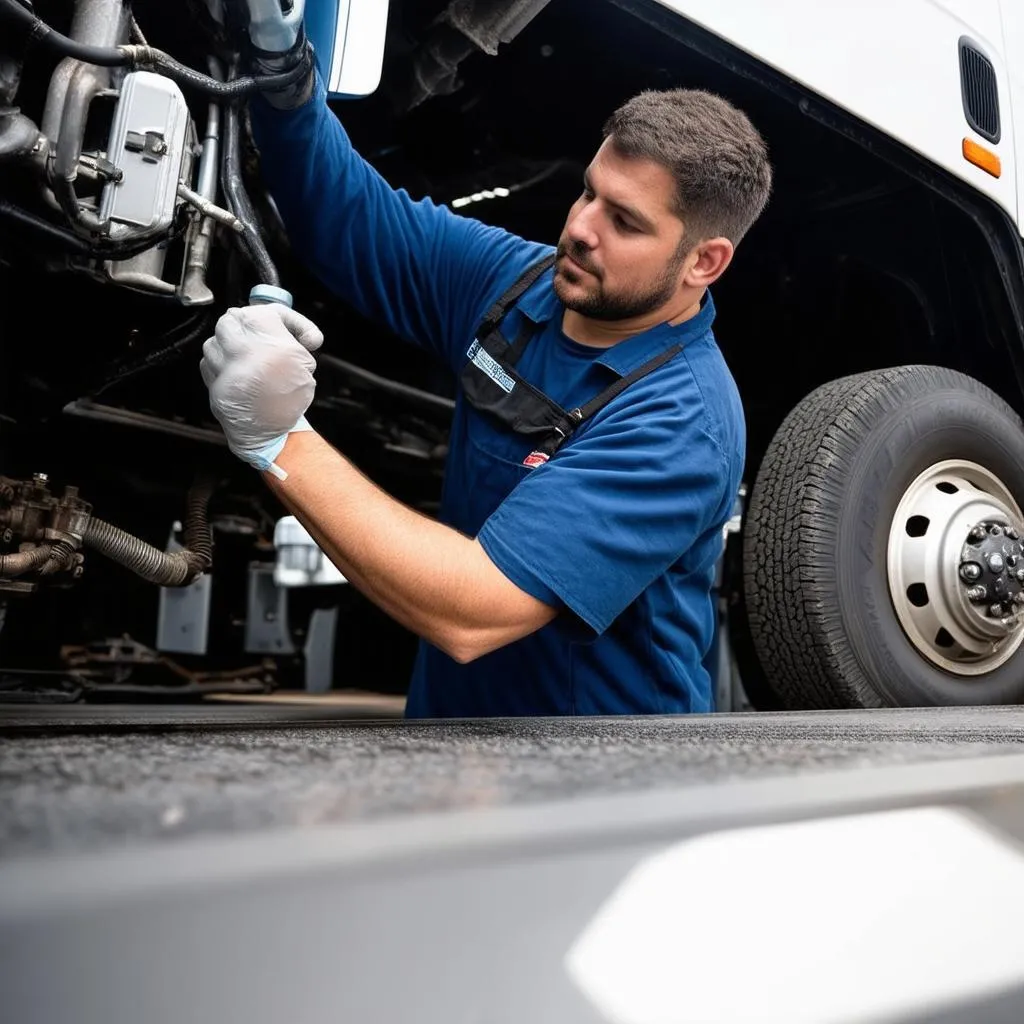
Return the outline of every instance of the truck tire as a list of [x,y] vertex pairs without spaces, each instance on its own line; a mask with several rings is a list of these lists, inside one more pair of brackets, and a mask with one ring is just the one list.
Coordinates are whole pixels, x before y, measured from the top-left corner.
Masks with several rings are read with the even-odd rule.
[[744,596],[752,644],[770,686],[787,707],[795,709],[1006,704],[1024,701],[1024,610],[1024,516],[1024,424],[1006,403],[977,380],[941,366],[903,366],[836,379],[818,388],[797,405],[778,430],[758,471],[744,526]]

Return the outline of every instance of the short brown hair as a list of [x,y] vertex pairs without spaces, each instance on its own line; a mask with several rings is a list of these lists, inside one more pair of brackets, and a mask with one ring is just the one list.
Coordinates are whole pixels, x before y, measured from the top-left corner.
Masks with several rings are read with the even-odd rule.
[[673,174],[677,184],[677,212],[684,222],[687,240],[691,245],[703,238],[724,236],[736,245],[760,215],[767,202],[773,180],[766,142],[746,115],[720,96],[702,90],[675,89],[641,92],[617,109],[604,125],[604,135],[622,156],[649,159],[662,165]]

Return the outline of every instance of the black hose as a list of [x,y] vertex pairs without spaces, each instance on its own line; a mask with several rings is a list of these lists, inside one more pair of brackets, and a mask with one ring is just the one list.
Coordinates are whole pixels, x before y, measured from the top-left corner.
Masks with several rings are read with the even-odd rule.
[[251,261],[261,283],[280,286],[279,273],[256,227],[256,215],[242,179],[241,171],[239,114],[236,108],[229,106],[225,112],[223,131],[223,150],[221,170],[221,183],[230,211],[244,226],[242,239],[244,249]]
[[10,578],[28,573],[39,569],[49,560],[53,546],[47,543],[39,545],[29,550],[0,555],[0,578]]
[[175,338],[156,350],[146,352],[129,363],[121,362],[108,366],[99,377],[100,382],[90,394],[91,399],[99,398],[109,390],[140,373],[163,365],[180,354],[201,338],[209,337],[213,330],[216,314],[205,312],[192,318],[184,325],[186,333],[181,338]]
[[153,237],[120,241],[108,241],[100,240],[92,243],[0,197],[0,217],[34,232],[44,239],[58,245],[73,254],[99,259],[121,260],[126,259],[152,248],[158,242]]
[[208,521],[207,508],[213,487],[205,481],[196,485],[188,494],[185,530],[186,547],[180,551],[168,553],[100,519],[92,518],[87,526],[84,539],[85,544],[132,571],[149,582],[162,586],[186,586],[210,567],[212,560],[212,533]]
[[30,41],[61,56],[72,57],[90,64],[109,67],[129,65],[130,56],[117,48],[101,47],[80,43],[52,29],[16,0],[0,0],[0,16],[4,16],[17,23],[28,32]]
[[231,82],[220,82],[182,64],[166,53],[148,46],[130,45],[115,47],[100,47],[80,43],[54,30],[16,0],[0,0],[0,15],[18,23],[27,33],[31,42],[60,55],[77,59],[85,63],[107,67],[124,66],[153,68],[179,84],[223,100],[242,99],[261,91],[279,91],[292,85],[311,72],[313,65],[312,50],[306,46],[298,63],[288,71],[269,75],[235,77]]
[[20,160],[30,155],[40,136],[39,130],[35,123],[14,108],[0,109],[0,163],[10,160]]
[[153,69],[186,88],[191,88],[215,99],[227,101],[244,99],[258,92],[277,92],[295,84],[311,72],[313,67],[312,53],[308,45],[302,52],[300,60],[287,71],[268,75],[250,76],[233,76],[226,82],[219,81],[182,64],[164,52],[150,47],[134,46],[124,46],[124,50],[129,52],[133,66]]

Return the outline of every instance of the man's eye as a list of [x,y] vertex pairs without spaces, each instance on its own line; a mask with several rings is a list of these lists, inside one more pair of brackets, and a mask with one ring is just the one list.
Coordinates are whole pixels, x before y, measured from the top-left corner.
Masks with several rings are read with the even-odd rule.
[[621,231],[625,233],[635,233],[640,230],[633,224],[620,216],[616,216],[615,221],[615,226]]

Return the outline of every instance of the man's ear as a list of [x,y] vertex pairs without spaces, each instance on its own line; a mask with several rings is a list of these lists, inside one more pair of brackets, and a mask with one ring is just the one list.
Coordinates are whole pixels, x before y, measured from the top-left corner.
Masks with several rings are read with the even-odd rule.
[[702,240],[687,258],[683,281],[686,286],[698,289],[704,289],[714,283],[724,272],[732,261],[735,247],[731,241],[723,236]]

